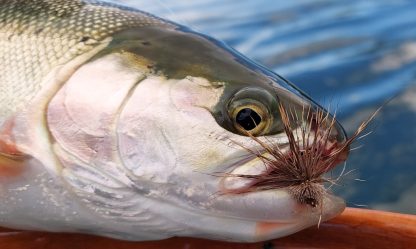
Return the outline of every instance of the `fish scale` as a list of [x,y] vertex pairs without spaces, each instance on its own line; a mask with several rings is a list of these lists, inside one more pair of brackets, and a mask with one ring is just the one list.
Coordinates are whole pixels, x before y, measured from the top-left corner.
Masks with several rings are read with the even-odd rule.
[[35,0],[31,1],[19,0],[2,0],[0,4],[0,66],[1,70],[0,79],[0,117],[5,118],[23,107],[24,104],[30,102],[43,87],[42,81],[52,69],[69,61],[77,56],[90,50],[99,44],[104,39],[119,31],[129,28],[148,26],[171,26],[171,24],[149,14],[128,8],[118,7],[94,1],[60,0]]

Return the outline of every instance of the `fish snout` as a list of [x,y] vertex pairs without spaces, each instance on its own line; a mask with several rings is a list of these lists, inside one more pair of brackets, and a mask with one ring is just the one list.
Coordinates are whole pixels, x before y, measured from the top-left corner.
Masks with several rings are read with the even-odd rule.
[[334,147],[330,153],[336,157],[335,160],[334,165],[338,164],[345,161],[348,157],[350,150],[350,143],[348,142],[348,138],[344,128],[343,129],[342,125],[337,121],[336,120],[333,126],[335,140],[336,142]]
[[311,117],[308,121],[314,134],[315,138],[312,138],[319,144],[316,148],[322,149],[322,153],[321,156],[326,159],[330,159],[332,161],[332,165],[334,166],[346,160],[349,154],[350,148],[350,144],[346,133],[344,129],[340,123],[335,119],[335,117],[327,113],[325,114],[319,114],[319,113]]

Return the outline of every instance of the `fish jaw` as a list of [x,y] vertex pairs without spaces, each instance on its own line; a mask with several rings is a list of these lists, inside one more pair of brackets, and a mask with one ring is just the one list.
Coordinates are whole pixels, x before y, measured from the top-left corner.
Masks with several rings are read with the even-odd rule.
[[319,224],[335,217],[342,213],[344,210],[346,205],[344,200],[338,197],[334,196],[330,194],[326,194],[323,200],[322,206],[315,210],[311,207],[307,207],[303,206],[299,207],[298,211],[304,214],[299,216],[297,220],[295,220],[290,223],[284,223],[265,221],[259,221],[256,226],[255,241],[263,241],[281,237],[289,235],[309,227],[315,226],[319,227]]
[[[184,190],[181,194],[179,191],[173,192],[169,192],[169,200],[176,204],[174,209],[171,207],[164,212],[173,214],[169,218],[181,226],[188,228],[181,232],[181,236],[187,236],[239,242],[257,242],[286,236],[306,228],[317,225],[340,214],[345,209],[345,202],[341,199],[329,194],[325,194],[321,207],[313,208],[307,205],[303,205],[291,196],[289,190],[285,189],[265,191],[240,195],[217,195],[212,192],[207,200],[204,193],[198,191],[203,188],[198,186],[190,190]],[[204,188],[210,192],[210,188],[205,183]],[[182,196],[187,196],[185,203]],[[175,210],[179,207],[182,212]],[[189,211],[183,214],[183,210]],[[178,204],[178,200],[183,200],[179,203]]]

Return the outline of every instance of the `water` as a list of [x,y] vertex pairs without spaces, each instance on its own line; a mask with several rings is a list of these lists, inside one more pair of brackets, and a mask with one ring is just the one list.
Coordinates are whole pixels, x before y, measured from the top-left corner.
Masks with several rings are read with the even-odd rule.
[[330,103],[337,107],[340,120],[350,135],[360,122],[370,115],[376,108],[391,97],[396,96],[383,110],[371,127],[373,133],[354,144],[362,147],[352,152],[347,164],[346,172],[354,170],[344,177],[335,191],[346,199],[349,206],[363,205],[374,208],[416,214],[416,14],[416,1],[394,0],[365,1],[355,0],[340,1],[310,0],[284,1],[262,0],[192,0],[162,0],[156,1],[126,0],[121,2],[189,26],[198,31],[223,40],[247,56],[265,65],[296,84],[320,103],[326,106]]

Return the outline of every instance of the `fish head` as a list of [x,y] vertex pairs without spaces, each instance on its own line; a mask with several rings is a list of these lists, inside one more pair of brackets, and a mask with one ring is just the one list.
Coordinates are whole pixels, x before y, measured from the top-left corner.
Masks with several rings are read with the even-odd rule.
[[[127,100],[120,114],[117,130],[120,156],[125,167],[129,169],[138,185],[149,190],[148,197],[157,199],[160,204],[152,210],[184,229],[178,235],[238,241],[259,241],[284,236],[334,217],[343,211],[346,202],[326,191],[322,185],[321,176],[338,163],[345,160],[348,153],[347,137],[341,125],[325,110],[290,82],[248,59],[220,42],[200,34],[185,29],[161,30],[154,28],[143,28],[138,31],[123,32],[113,43],[113,52],[122,50],[141,58],[134,63],[148,62],[146,67],[152,70],[137,86]],[[319,174],[304,173],[309,169],[299,169],[295,162],[292,171],[287,165],[285,174],[267,179],[274,167],[279,168],[279,163],[271,164],[282,159],[289,165],[293,157],[287,156],[294,148],[289,145],[296,142],[297,150],[309,151],[306,140],[315,145],[312,149],[320,151],[316,157],[331,156],[335,159],[326,164],[325,169],[320,168]],[[309,181],[313,182],[314,188],[295,189]],[[320,163],[311,156],[309,164]],[[279,149],[281,157],[272,154]],[[290,110],[283,116],[282,110]],[[311,191],[319,194],[306,194]]]

